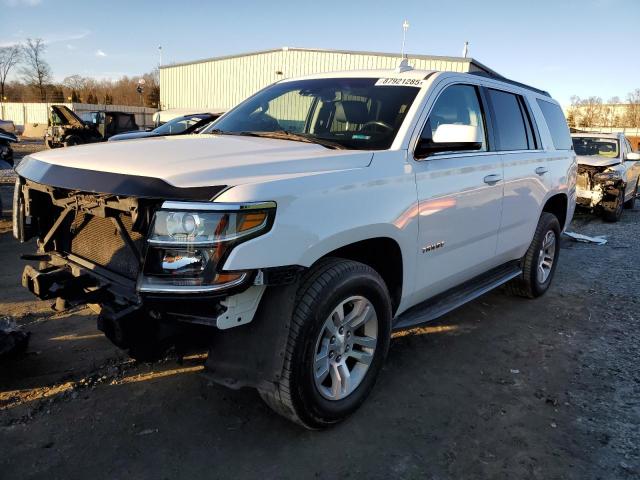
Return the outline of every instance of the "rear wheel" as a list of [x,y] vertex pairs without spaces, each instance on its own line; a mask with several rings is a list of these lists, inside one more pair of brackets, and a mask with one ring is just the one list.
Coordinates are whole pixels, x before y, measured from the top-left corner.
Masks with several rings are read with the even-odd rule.
[[82,143],[79,137],[78,137],[74,135],[71,135],[65,139],[64,144],[65,147],[69,147],[81,144]]
[[507,288],[512,294],[529,298],[535,298],[544,294],[549,287],[553,278],[559,257],[561,228],[556,216],[547,212],[543,212],[540,218],[530,246],[522,260],[522,274],[507,284]]
[[270,407],[284,417],[311,429],[327,427],[344,419],[359,407],[371,390],[388,351],[391,328],[391,304],[386,286],[380,276],[368,266],[357,262],[338,259],[328,259],[313,268],[305,278],[299,290],[290,330],[282,377],[275,391],[260,391],[261,396]]
[[635,206],[636,197],[638,193],[638,190],[640,182],[640,178],[639,178],[636,183],[635,190],[634,188],[633,194],[631,197],[628,201],[624,203],[624,208],[627,209],[633,209]]
[[611,204],[608,208],[604,208],[603,213],[603,219],[607,222],[616,222],[620,220],[624,207],[624,198],[625,192],[624,188],[620,187],[614,201],[609,203]]

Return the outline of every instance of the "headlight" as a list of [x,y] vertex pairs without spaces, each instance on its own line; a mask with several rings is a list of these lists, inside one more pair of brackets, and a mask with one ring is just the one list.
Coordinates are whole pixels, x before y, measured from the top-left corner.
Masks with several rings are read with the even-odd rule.
[[612,171],[608,171],[594,174],[593,179],[594,177],[594,181],[599,182],[613,181],[620,180],[622,177],[620,172],[613,170]]
[[221,290],[242,283],[250,272],[222,272],[221,268],[228,254],[234,245],[265,233],[271,228],[275,214],[275,202],[239,204],[228,204],[181,202],[166,202],[154,215],[148,239],[148,247],[139,288],[141,292],[201,292]]

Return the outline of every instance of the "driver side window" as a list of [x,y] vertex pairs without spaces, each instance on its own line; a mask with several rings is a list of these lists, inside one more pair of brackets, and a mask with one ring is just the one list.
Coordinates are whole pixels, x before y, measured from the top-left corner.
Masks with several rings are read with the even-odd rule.
[[448,124],[478,127],[482,141],[482,147],[474,152],[487,150],[484,121],[476,87],[469,85],[453,85],[448,87],[441,93],[433,107],[421,135],[421,141],[430,142],[440,125]]

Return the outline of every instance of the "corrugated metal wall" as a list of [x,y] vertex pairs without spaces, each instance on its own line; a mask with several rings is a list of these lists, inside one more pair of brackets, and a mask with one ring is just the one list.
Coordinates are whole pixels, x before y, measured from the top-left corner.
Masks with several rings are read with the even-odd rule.
[[[281,50],[207,60],[201,62],[164,67],[160,68],[161,104],[163,109],[180,108],[193,108],[197,109],[216,108],[228,109],[262,88],[280,79],[325,72],[360,69],[394,69],[399,61],[398,56],[362,53],[337,52],[294,49]],[[445,57],[432,59],[424,58],[409,58],[409,64],[418,69],[455,71],[462,72],[482,70],[467,59],[454,60]]]

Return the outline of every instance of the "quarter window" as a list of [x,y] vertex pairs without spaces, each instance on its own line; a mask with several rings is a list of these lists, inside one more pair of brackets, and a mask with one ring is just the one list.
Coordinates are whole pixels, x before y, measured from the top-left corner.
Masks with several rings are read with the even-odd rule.
[[561,108],[556,104],[539,99],[537,101],[543,114],[551,135],[554,146],[556,150],[570,150],[572,147],[572,141],[567,123]]
[[487,151],[485,136],[485,131],[484,122],[476,87],[469,85],[453,85],[446,88],[443,93],[439,96],[434,105],[421,135],[422,140],[431,140],[436,131],[440,125],[447,124],[464,125],[478,127],[483,141],[481,151]]
[[[524,150],[535,147],[533,145],[529,146],[529,136],[526,122],[528,122],[521,107],[521,103],[517,95],[499,90],[489,89],[488,92],[493,109],[493,114],[494,128],[496,139],[496,150],[501,151]],[[530,124],[529,131],[531,131]]]

